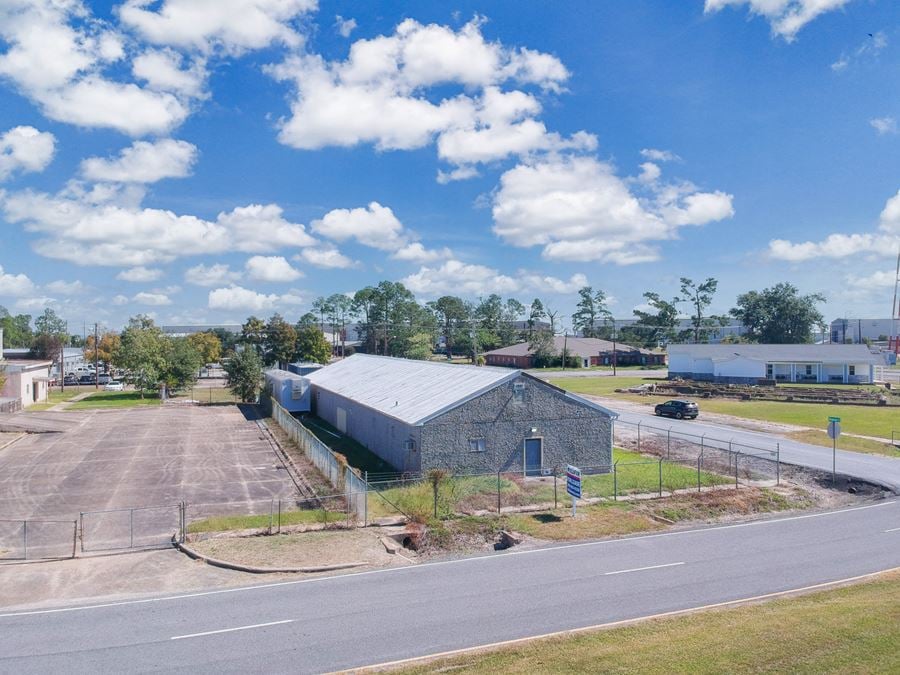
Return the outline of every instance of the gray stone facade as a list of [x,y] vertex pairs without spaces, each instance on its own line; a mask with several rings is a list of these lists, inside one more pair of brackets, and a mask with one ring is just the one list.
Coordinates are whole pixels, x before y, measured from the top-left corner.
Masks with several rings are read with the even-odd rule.
[[[485,473],[499,471],[524,471],[524,447],[526,438],[541,438],[543,469],[564,469],[567,463],[594,468],[598,471],[610,470],[612,449],[612,417],[602,410],[567,396],[565,392],[536,378],[522,374],[513,380],[503,383],[417,426],[412,426],[324,390],[314,389],[313,402],[315,414],[339,428],[337,408],[345,409],[347,434],[402,471],[426,471],[432,468],[443,468],[458,473]],[[482,451],[477,439],[484,439]]]

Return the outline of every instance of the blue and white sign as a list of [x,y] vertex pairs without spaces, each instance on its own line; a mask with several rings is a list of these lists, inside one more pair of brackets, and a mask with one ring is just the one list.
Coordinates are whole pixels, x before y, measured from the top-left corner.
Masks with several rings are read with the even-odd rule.
[[580,499],[582,495],[582,475],[580,469],[571,465],[567,465],[566,473],[567,479],[567,493],[575,499]]

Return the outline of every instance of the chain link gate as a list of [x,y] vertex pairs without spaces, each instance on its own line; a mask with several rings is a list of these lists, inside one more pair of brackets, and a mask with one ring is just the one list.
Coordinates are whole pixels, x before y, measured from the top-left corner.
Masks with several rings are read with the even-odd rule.
[[130,550],[160,548],[171,546],[174,540],[184,541],[184,502],[179,504],[82,512],[79,518],[81,537],[81,553],[87,553],[105,551]]

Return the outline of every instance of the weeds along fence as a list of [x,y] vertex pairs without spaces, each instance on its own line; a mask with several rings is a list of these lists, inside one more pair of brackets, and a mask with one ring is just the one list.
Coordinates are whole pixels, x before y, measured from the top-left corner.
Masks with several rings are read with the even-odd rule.
[[325,444],[317,438],[286,410],[269,396],[263,396],[259,404],[296,444],[316,467],[338,491],[343,491],[346,499],[359,518],[364,518],[367,501],[362,497],[367,491],[366,482],[360,475]]

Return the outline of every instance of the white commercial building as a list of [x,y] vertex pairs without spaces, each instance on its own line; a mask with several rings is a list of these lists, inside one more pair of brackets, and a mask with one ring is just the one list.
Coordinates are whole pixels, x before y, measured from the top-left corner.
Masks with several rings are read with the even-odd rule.
[[871,383],[874,379],[874,366],[885,364],[882,357],[871,353],[865,345],[837,344],[789,344],[785,345],[767,344],[671,344],[667,347],[669,362],[669,377],[731,383],[756,383],[762,380],[798,383]]

